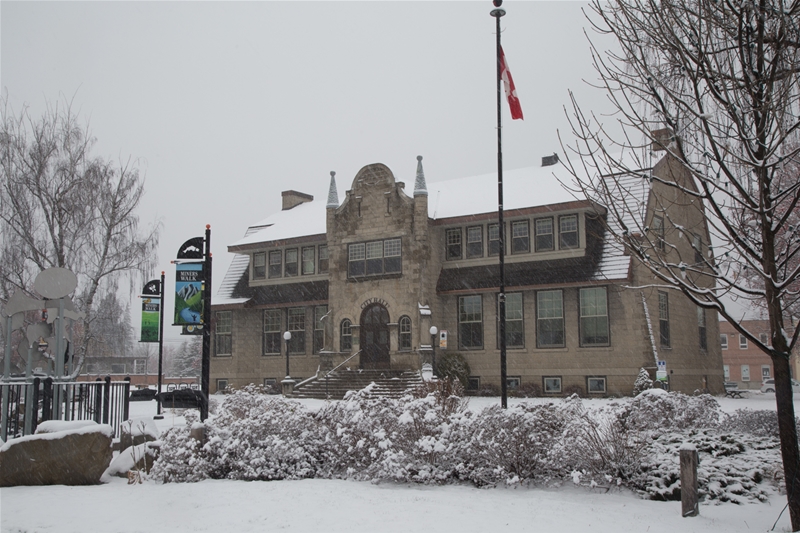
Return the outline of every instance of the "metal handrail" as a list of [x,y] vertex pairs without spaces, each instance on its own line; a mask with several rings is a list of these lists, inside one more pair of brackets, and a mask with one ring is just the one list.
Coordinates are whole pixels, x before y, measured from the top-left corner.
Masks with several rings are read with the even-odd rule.
[[328,375],[333,372],[337,370],[350,360],[357,355],[358,355],[364,350],[359,350],[346,359],[341,363],[326,373],[325,375],[326,379]]

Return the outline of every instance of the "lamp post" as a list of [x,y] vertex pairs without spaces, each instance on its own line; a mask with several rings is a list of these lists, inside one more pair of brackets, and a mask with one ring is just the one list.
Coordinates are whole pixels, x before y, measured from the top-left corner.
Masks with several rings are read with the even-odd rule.
[[436,326],[431,326],[429,330],[432,338],[431,340],[432,344],[432,368],[433,376],[437,376],[436,365],[435,353],[436,347],[436,342],[437,338],[438,330]]
[[289,358],[290,346],[290,342],[292,335],[290,331],[285,331],[283,337],[286,342],[286,379],[290,379],[290,362]]

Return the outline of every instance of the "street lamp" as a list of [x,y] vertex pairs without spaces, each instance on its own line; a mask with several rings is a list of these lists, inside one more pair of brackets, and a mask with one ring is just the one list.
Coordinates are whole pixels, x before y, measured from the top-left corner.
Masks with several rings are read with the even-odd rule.
[[431,326],[429,330],[432,338],[431,340],[432,344],[432,366],[433,376],[437,376],[436,365],[435,355],[436,341],[436,337],[438,333],[438,330],[436,326]]
[[285,331],[283,337],[286,342],[286,379],[290,379],[290,365],[289,358],[290,346],[290,342],[292,335],[290,331]]

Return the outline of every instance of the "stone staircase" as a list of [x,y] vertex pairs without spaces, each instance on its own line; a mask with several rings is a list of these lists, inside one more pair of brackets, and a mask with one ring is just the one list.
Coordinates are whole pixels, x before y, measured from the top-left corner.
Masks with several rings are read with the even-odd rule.
[[365,370],[359,369],[353,370],[339,369],[332,372],[325,379],[324,374],[316,379],[302,383],[294,388],[291,398],[342,399],[347,391],[363,389],[372,383],[376,383],[372,391],[374,395],[398,398],[408,390],[423,383],[420,371],[374,370]]

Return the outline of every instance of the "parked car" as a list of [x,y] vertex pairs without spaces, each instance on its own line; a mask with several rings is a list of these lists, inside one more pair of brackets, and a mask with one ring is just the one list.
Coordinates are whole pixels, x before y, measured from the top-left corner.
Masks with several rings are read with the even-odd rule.
[[[768,393],[766,392],[775,393],[775,388],[774,379],[768,379],[764,380],[760,389],[762,393]],[[793,392],[800,392],[800,383],[792,378],[791,383]]]

